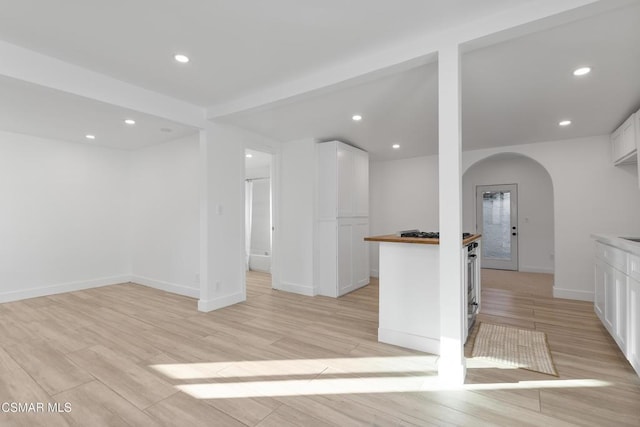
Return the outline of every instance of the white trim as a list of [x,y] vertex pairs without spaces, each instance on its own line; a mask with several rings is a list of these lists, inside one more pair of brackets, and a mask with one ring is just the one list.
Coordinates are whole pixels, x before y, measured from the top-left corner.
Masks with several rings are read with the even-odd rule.
[[31,298],[40,297],[76,291],[130,282],[131,277],[126,274],[121,276],[115,276],[82,281],[71,282],[67,283],[41,287],[23,290],[0,293],[0,303],[15,301]]
[[206,300],[200,299],[198,302],[198,310],[204,312],[208,312],[212,311],[229,306],[242,302],[246,300],[246,298],[243,292],[240,292],[233,294],[216,298],[211,300]]
[[384,328],[378,328],[378,341],[385,343],[438,355],[440,354],[440,341],[432,338],[412,334]]
[[379,278],[379,270],[377,269],[371,269],[370,272],[370,276],[372,277]]
[[306,286],[287,282],[280,282],[279,285],[278,290],[283,291],[294,293],[307,296],[315,296],[316,294],[314,288],[310,286]]
[[553,290],[553,294],[554,298],[569,299],[576,300],[594,302],[594,292],[590,291],[586,291],[570,289],[566,289],[554,287]]
[[200,294],[200,289],[154,279],[146,277],[138,276],[135,275],[131,277],[131,282],[164,291],[168,292],[193,298],[199,298]]
[[526,266],[520,266],[519,271],[522,272],[533,273],[537,273],[554,274],[554,269],[536,267]]

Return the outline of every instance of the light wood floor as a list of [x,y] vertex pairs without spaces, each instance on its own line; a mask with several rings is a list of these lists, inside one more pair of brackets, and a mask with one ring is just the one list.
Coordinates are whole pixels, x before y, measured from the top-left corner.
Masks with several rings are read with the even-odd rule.
[[435,357],[376,342],[378,293],[377,282],[342,298],[306,297],[270,290],[268,274],[250,273],[247,302],[206,314],[197,312],[195,300],[136,285],[124,284],[0,305],[0,402],[70,402],[71,413],[0,413],[0,426],[104,426],[199,426],[236,426],[467,425],[471,426],[504,425],[551,426],[555,425],[640,426],[640,381],[592,312],[592,304],[544,297],[511,283],[509,290],[484,287],[482,321],[512,325],[546,331],[560,378],[522,370],[482,367],[470,359],[465,389],[443,390],[434,381]]

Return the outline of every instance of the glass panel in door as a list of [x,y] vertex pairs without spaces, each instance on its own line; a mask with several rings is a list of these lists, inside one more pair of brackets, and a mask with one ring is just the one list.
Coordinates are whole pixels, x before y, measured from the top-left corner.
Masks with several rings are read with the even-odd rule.
[[490,268],[512,270],[518,270],[517,243],[517,187],[514,183],[507,185],[477,186],[477,225],[478,231],[482,236],[482,268]]

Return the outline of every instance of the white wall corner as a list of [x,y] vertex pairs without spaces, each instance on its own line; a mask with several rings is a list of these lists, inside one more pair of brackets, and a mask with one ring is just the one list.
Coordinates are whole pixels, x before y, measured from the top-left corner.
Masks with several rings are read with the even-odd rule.
[[313,296],[317,295],[317,294],[313,286],[308,286],[287,282],[280,282],[277,290],[289,292],[307,296]]
[[236,304],[242,302],[246,300],[246,296],[243,292],[239,292],[233,294],[216,298],[210,300],[206,300],[200,299],[198,302],[198,311],[204,312],[208,312],[212,311]]
[[120,275],[83,281],[79,281],[23,290],[0,293],[0,303],[15,301],[70,292],[83,290],[112,285],[127,283],[131,282],[131,276],[125,275]]
[[200,298],[200,289],[198,288],[190,287],[182,285],[154,279],[146,277],[133,275],[131,278],[131,282],[164,291],[176,294],[193,298]]
[[567,299],[594,302],[594,291],[586,291],[553,287],[553,294],[554,298]]

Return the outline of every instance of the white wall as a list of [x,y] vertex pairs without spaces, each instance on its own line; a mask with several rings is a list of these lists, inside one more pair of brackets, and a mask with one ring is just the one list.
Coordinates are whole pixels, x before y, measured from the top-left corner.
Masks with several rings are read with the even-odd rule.
[[[370,235],[377,235],[394,233],[398,231],[416,228],[425,231],[437,231],[439,227],[438,200],[438,156],[427,156],[401,160],[370,162]],[[370,243],[370,265],[372,276],[378,277],[378,243]]]
[[254,133],[230,126],[217,123],[207,123],[205,128],[200,132],[199,159],[202,172],[200,179],[200,203],[201,257],[200,271],[201,275],[200,300],[197,307],[202,311],[210,311],[246,300],[245,277],[245,218],[244,213],[245,203],[244,190],[245,168],[245,148],[274,153],[279,150],[279,143]]
[[250,248],[251,254],[264,255],[269,255],[271,251],[271,222],[270,218],[271,214],[270,195],[270,179],[262,179],[253,181],[252,226]]
[[463,153],[464,170],[477,161],[500,152],[512,152],[529,156],[546,168],[552,179],[554,191],[555,259],[555,276],[554,295],[563,298],[593,300],[594,281],[593,277],[594,253],[594,243],[589,234],[596,232],[623,235],[640,235],[640,193],[635,165],[628,167],[616,167],[612,165],[608,136],[602,136],[513,146],[497,149],[477,150]]
[[168,291],[193,297],[199,297],[199,167],[198,135],[180,139],[134,151],[131,156],[131,231],[132,281]]
[[[500,153],[514,153],[528,156],[544,167],[550,175],[553,187],[555,280],[554,293],[557,297],[587,300],[593,300],[593,260],[594,243],[589,234],[596,232],[621,235],[640,235],[640,193],[635,165],[624,167],[616,167],[611,164],[610,146],[607,136],[545,142],[463,152],[462,159],[465,172],[475,162]],[[385,234],[412,227],[428,230],[438,228],[437,169],[437,155],[404,160],[371,163],[371,234]],[[372,245],[371,256],[372,275],[377,275],[377,246]],[[541,253],[542,259],[548,254]]]
[[291,142],[283,144],[280,159],[280,213],[274,234],[279,240],[281,261],[279,276],[273,286],[279,289],[309,295],[314,295],[313,278],[313,236],[315,212],[315,171],[316,165],[315,144],[313,140]]
[[475,189],[477,185],[512,184],[518,184],[518,251],[519,271],[552,273],[554,269],[552,256],[554,248],[553,199],[553,189],[550,176],[542,166],[529,158],[518,155],[498,155],[476,163],[463,176],[463,230],[468,231],[476,231],[476,198]]
[[130,255],[127,232],[128,227],[129,179],[128,157],[129,153],[85,144],[71,143],[4,132],[0,132],[0,248],[0,302],[32,297],[128,281],[130,273]]

